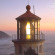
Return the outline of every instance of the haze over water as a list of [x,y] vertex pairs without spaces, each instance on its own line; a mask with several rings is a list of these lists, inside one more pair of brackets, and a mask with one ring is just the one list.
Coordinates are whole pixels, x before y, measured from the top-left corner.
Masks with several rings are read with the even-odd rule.
[[[53,32],[54,31],[49,32],[51,31],[44,32],[46,31],[42,31],[45,33],[45,40],[44,47],[44,51],[45,55],[47,54],[48,55],[55,55],[55,31]],[[8,39],[3,39],[5,38],[1,39],[0,40],[0,55],[8,55],[15,52],[14,50],[14,46],[12,42],[12,37]],[[11,35],[13,35],[8,32],[7,33]],[[17,32],[13,33],[16,34],[16,33]],[[14,39],[16,38],[14,37],[13,37]]]

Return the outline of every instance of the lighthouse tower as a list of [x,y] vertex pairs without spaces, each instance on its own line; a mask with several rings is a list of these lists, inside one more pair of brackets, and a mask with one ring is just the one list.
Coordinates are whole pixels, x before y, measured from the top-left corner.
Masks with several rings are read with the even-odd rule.
[[26,8],[27,11],[23,14],[20,16],[16,18],[17,22],[17,39],[16,40],[12,40],[14,44],[15,48],[15,54],[18,55],[44,55],[43,46],[45,40],[43,39],[41,39],[40,34],[40,22],[41,18],[36,15],[32,13],[31,13],[30,9],[31,9],[30,5],[27,5]]

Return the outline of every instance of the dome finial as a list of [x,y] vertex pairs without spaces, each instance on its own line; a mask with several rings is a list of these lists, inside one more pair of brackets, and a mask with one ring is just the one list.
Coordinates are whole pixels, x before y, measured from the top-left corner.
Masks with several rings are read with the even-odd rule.
[[30,5],[27,5],[26,7],[27,11],[30,11],[30,7],[31,9]]

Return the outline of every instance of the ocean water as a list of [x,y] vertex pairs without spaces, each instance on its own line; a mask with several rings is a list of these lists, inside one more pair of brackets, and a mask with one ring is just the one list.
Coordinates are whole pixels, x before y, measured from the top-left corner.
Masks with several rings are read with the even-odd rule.
[[[44,32],[45,36],[44,51],[44,54],[47,55],[55,55],[55,31],[46,31],[48,32]],[[9,55],[15,52],[15,50],[14,45],[12,41],[12,37],[10,38],[6,39],[8,38],[3,39],[5,38],[1,39],[0,40],[0,55]]]
[[46,36],[45,35],[45,40],[44,49],[45,55],[55,55],[55,31],[49,31],[45,34]]
[[10,38],[6,39],[0,39],[0,55],[9,55],[13,53],[14,53],[14,44],[12,43],[12,39]]

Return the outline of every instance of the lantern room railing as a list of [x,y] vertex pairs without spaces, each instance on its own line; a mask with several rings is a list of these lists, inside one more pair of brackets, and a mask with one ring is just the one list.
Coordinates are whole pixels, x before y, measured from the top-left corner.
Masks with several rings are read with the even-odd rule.
[[[41,33],[40,35],[40,39],[39,40],[45,40],[45,34]],[[12,34],[12,40],[17,40],[17,34]],[[35,39],[37,40],[39,39]]]

